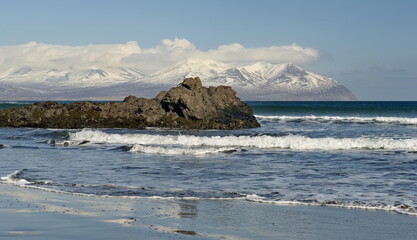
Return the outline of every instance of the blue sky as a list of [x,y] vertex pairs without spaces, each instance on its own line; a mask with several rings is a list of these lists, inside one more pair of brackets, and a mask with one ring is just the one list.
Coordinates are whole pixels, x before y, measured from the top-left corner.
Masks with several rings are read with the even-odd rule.
[[124,44],[133,40],[143,49],[150,49],[160,45],[163,39],[186,39],[196,48],[202,51],[209,51],[223,45],[238,43],[246,48],[267,48],[273,46],[284,46],[294,44],[303,48],[309,48],[319,51],[318,59],[305,61],[301,65],[308,70],[332,77],[350,89],[361,100],[417,100],[417,13],[417,1],[405,0],[391,1],[377,0],[327,1],[323,0],[309,1],[298,1],[260,0],[256,1],[214,0],[207,1],[183,0],[170,1],[154,0],[150,1],[124,0],[113,1],[73,0],[64,1],[28,0],[2,0],[0,4],[0,46],[19,45],[34,41],[40,43],[55,45],[79,46],[101,44]]

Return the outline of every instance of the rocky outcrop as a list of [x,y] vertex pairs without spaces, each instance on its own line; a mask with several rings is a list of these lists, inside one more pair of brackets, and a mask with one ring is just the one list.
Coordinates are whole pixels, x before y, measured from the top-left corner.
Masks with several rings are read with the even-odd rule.
[[135,128],[156,127],[190,129],[234,129],[260,127],[249,106],[236,97],[236,92],[227,86],[209,87],[203,87],[200,78],[186,78],[180,85],[167,91],[162,91],[154,99],[139,98],[132,96],[126,97],[123,102],[96,103],[91,101],[68,104],[53,102],[40,102],[32,105],[0,111],[0,126],[7,127],[30,127],[53,128]]

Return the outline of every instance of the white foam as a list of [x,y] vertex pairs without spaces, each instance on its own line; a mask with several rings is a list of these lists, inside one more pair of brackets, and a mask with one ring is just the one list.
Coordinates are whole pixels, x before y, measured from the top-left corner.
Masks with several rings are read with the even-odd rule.
[[23,171],[19,170],[18,170],[4,177],[1,177],[0,180],[6,183],[12,184],[15,185],[24,186],[32,183],[24,179],[18,177],[18,175]]
[[417,118],[397,117],[352,117],[330,116],[316,116],[312,115],[308,116],[273,116],[255,115],[256,118],[260,120],[264,119],[267,120],[298,121],[296,120],[306,121],[340,121],[344,122],[363,123],[383,123],[394,124],[413,125],[417,125]]
[[417,216],[417,209],[414,207],[406,205],[402,205],[374,204],[344,202],[330,201],[301,201],[275,200],[267,199],[255,194],[251,194],[246,196],[246,200],[254,202],[264,203],[268,204],[285,205],[290,205],[313,206],[317,206],[336,207],[353,209],[370,210],[374,210],[389,211],[412,216]]
[[172,155],[203,155],[220,153],[225,152],[235,151],[235,149],[233,148],[224,148],[202,147],[198,147],[200,148],[192,147],[185,147],[187,148],[179,147],[165,147],[161,146],[145,145],[136,144],[131,147],[129,151],[132,152],[138,152],[151,154]]
[[[348,150],[394,150],[417,151],[417,138],[402,139],[384,138],[369,138],[365,137],[355,138],[311,138],[299,135],[279,136],[207,136],[181,135],[121,134],[115,134],[107,133],[97,130],[90,130],[86,129],[75,133],[70,133],[70,141],[87,141],[105,143],[137,145],[172,146],[176,146],[181,148],[194,147],[199,147],[232,148],[236,149],[245,148],[272,149],[286,149],[304,151],[314,150],[325,151]],[[181,150],[183,155],[188,150]],[[164,149],[167,151],[178,151],[176,150]],[[147,149],[150,151],[155,151],[155,149]],[[146,149],[143,147],[136,147],[141,148]]]

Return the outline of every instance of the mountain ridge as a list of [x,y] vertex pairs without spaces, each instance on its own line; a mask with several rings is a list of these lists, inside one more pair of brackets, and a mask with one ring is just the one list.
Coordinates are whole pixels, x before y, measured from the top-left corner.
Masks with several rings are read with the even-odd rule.
[[343,100],[356,100],[353,94],[345,87],[333,79],[325,76],[307,71],[293,63],[275,64],[264,62],[258,62],[243,66],[237,66],[212,60],[198,59],[188,59],[150,74],[142,72],[139,68],[129,67],[92,67],[80,68],[64,67],[59,69],[55,68],[36,68],[28,66],[13,69],[0,73],[0,99],[24,99],[55,100],[76,99],[107,100],[123,99],[125,95],[150,96],[159,91],[180,83],[183,79],[191,77],[201,77],[204,86],[212,86],[225,85],[233,87],[238,92],[238,96],[245,100],[326,100],[330,101]]

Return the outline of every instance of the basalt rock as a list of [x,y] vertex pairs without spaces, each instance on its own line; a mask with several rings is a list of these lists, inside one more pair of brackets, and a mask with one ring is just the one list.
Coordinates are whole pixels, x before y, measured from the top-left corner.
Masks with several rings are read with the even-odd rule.
[[136,128],[155,127],[189,129],[232,129],[260,127],[249,106],[236,97],[236,92],[227,86],[209,87],[203,87],[200,78],[186,78],[180,85],[167,91],[162,91],[154,99],[139,98],[132,96],[126,97],[123,102],[96,103],[90,101],[68,104],[53,102],[44,102],[22,107],[7,109],[0,112],[0,127],[27,127],[50,128]]

